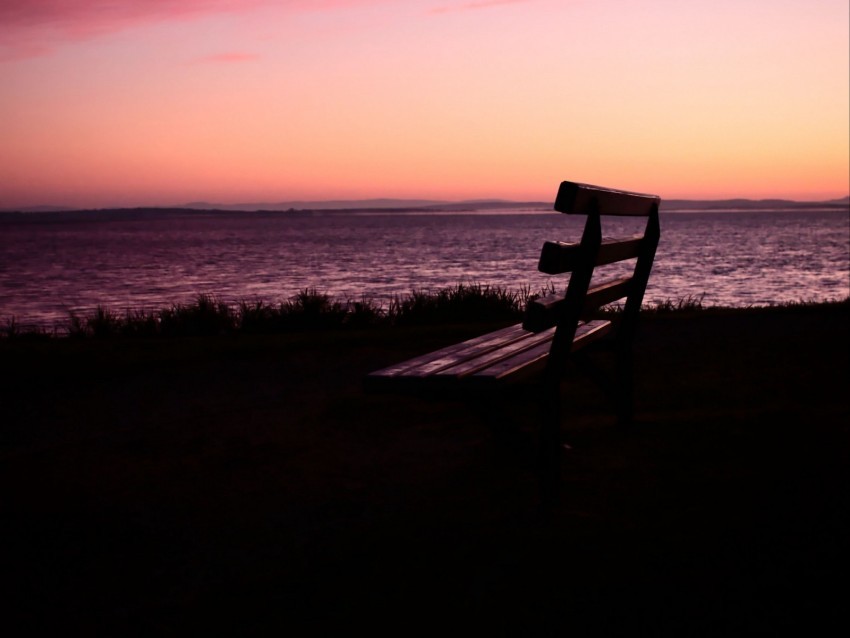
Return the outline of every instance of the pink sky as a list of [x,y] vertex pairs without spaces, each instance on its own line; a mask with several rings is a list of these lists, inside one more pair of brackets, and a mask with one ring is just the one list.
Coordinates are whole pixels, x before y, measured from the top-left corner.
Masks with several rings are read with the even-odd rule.
[[224,203],[376,197],[551,199],[563,179],[660,194],[664,198],[776,197],[812,200],[845,197],[850,190],[850,8],[848,0],[457,0],[178,0],[2,0],[0,12],[0,209],[50,204],[81,207],[173,205],[199,200]]

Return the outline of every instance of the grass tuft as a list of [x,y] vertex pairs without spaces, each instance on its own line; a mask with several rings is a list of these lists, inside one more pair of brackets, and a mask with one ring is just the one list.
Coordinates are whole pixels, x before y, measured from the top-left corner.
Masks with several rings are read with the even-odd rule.
[[43,328],[31,326],[25,326],[19,323],[16,317],[12,316],[5,320],[5,325],[0,330],[0,339],[23,341],[41,341],[50,339],[52,336],[50,332]]
[[419,290],[415,290],[405,297],[395,296],[391,302],[388,315],[392,322],[397,325],[439,324],[519,319],[524,311],[528,296],[523,289],[515,291],[500,287],[492,287],[475,283],[468,284],[460,283],[453,287],[442,289],[435,292]]
[[237,328],[237,319],[234,313],[228,305],[214,296],[202,294],[197,296],[194,304],[176,304],[166,309],[160,311],[158,316],[160,333],[165,336],[208,336],[232,333]]
[[645,305],[641,311],[659,314],[666,314],[675,312],[679,313],[684,312],[694,312],[703,310],[703,301],[705,293],[697,296],[690,295],[676,300],[668,299],[658,303]]

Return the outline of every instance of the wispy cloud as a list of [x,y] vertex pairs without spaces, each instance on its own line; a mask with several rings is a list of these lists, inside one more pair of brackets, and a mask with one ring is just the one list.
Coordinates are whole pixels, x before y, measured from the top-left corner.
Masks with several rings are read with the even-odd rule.
[[18,59],[46,54],[63,42],[85,40],[135,27],[164,22],[194,19],[205,15],[252,10],[268,2],[268,0],[147,0],[143,2],[131,0],[4,0],[0,5],[0,60]]
[[28,28],[44,28],[71,35],[85,36],[107,31],[113,31],[139,24],[189,18],[205,14],[248,10],[263,4],[268,4],[268,0],[147,0],[143,2],[131,0],[6,0],[0,4],[0,18],[5,30]]
[[470,10],[487,9],[505,5],[524,3],[529,0],[479,0],[479,1],[440,6],[432,9],[430,12],[436,14]]
[[232,13],[245,13],[264,6],[293,11],[314,11],[374,4],[376,0],[120,0],[0,0],[0,61],[46,54],[63,41],[87,39],[135,27],[158,23],[197,19],[209,15]]

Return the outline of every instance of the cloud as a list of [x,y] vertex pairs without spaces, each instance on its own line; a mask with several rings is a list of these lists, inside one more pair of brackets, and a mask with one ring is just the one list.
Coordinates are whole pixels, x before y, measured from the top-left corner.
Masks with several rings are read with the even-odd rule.
[[126,29],[155,23],[191,20],[208,15],[249,12],[263,6],[276,7],[291,11],[310,11],[353,7],[374,4],[379,0],[142,0],[0,0],[0,60],[16,59],[46,54],[62,42],[88,39]]
[[142,2],[135,0],[6,0],[0,4],[0,20],[6,29],[40,28],[75,36],[94,35],[101,32],[109,32],[140,24],[189,18],[206,14],[251,9],[266,2],[262,0],[146,0]]
[[504,5],[524,3],[529,0],[480,0],[478,1],[454,5],[446,5],[432,9],[431,12],[436,14],[470,10],[487,9]]
[[47,54],[63,42],[85,40],[135,27],[168,21],[189,20],[211,14],[252,10],[261,5],[267,4],[267,0],[24,0],[4,0],[0,5],[0,60],[11,60]]

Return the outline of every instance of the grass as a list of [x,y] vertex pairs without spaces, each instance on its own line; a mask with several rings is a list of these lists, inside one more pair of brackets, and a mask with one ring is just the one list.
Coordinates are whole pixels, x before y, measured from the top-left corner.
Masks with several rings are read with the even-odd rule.
[[356,300],[339,301],[313,288],[306,288],[290,298],[277,303],[260,300],[244,300],[232,305],[212,295],[198,295],[192,303],[175,304],[157,311],[129,310],[122,314],[104,306],[98,306],[92,314],[87,316],[70,315],[66,325],[52,331],[24,327],[13,316],[0,331],[0,338],[15,339],[37,339],[63,335],[73,339],[96,338],[171,336],[204,336],[239,333],[268,334],[377,326],[445,324],[519,319],[530,294],[526,288],[515,291],[473,283],[462,283],[452,287],[435,291],[414,290],[409,295],[395,295],[386,306],[369,296]]
[[[636,424],[626,432],[618,428],[600,390],[575,366],[563,385],[563,451],[561,499],[550,516],[540,518],[535,507],[537,407],[534,394],[499,394],[493,407],[515,424],[519,435],[507,441],[483,418],[494,410],[437,393],[428,399],[368,394],[361,383],[368,372],[480,333],[480,325],[401,326],[182,339],[70,338],[0,342],[0,502],[3,506],[5,635],[159,636],[164,635],[327,636],[364,629],[372,636],[415,636],[457,632],[486,636],[621,635],[681,636],[836,635],[847,632],[846,596],[840,584],[847,575],[850,499],[850,419],[847,317],[850,305],[846,302],[685,313],[686,303],[644,316],[636,341]],[[181,309],[183,330],[218,329],[223,310],[212,300]],[[309,295],[289,301],[298,313],[334,314],[334,302]],[[281,310],[278,303],[246,306],[261,325]],[[127,313],[92,315],[102,329],[117,330]],[[151,314],[130,321],[145,330]]]
[[[65,325],[50,330],[24,326],[13,316],[0,329],[0,339],[41,340],[64,336],[73,339],[90,339],[147,337],[205,336],[235,334],[278,334],[335,329],[462,324],[521,320],[529,299],[557,292],[550,288],[535,292],[524,286],[516,290],[476,283],[460,283],[451,287],[435,290],[413,290],[408,294],[394,296],[386,306],[376,299],[365,296],[359,300],[338,300],[313,288],[305,288],[292,297],[277,303],[260,300],[243,300],[235,304],[229,304],[213,295],[200,294],[191,303],[175,304],[157,311],[128,310],[121,313],[105,306],[98,306],[91,315],[81,317],[71,312]],[[661,315],[675,313],[725,312],[732,309],[703,306],[704,294],[643,305],[643,312]],[[745,311],[757,311],[763,308],[788,308],[816,306],[835,307],[846,306],[850,301],[849,297],[842,300],[805,301],[746,307]],[[621,308],[613,304],[608,310],[615,313]]]
[[460,323],[484,319],[493,321],[517,319],[521,317],[530,296],[529,290],[525,288],[515,291],[504,288],[461,283],[453,287],[442,289],[435,292],[427,291],[414,291],[408,296],[397,296],[391,304],[386,317],[390,323],[401,325],[417,325],[437,323]]
[[668,299],[653,305],[648,306],[646,310],[659,314],[675,312],[690,312],[703,310],[703,301],[705,293],[698,296],[689,296],[675,300]]

